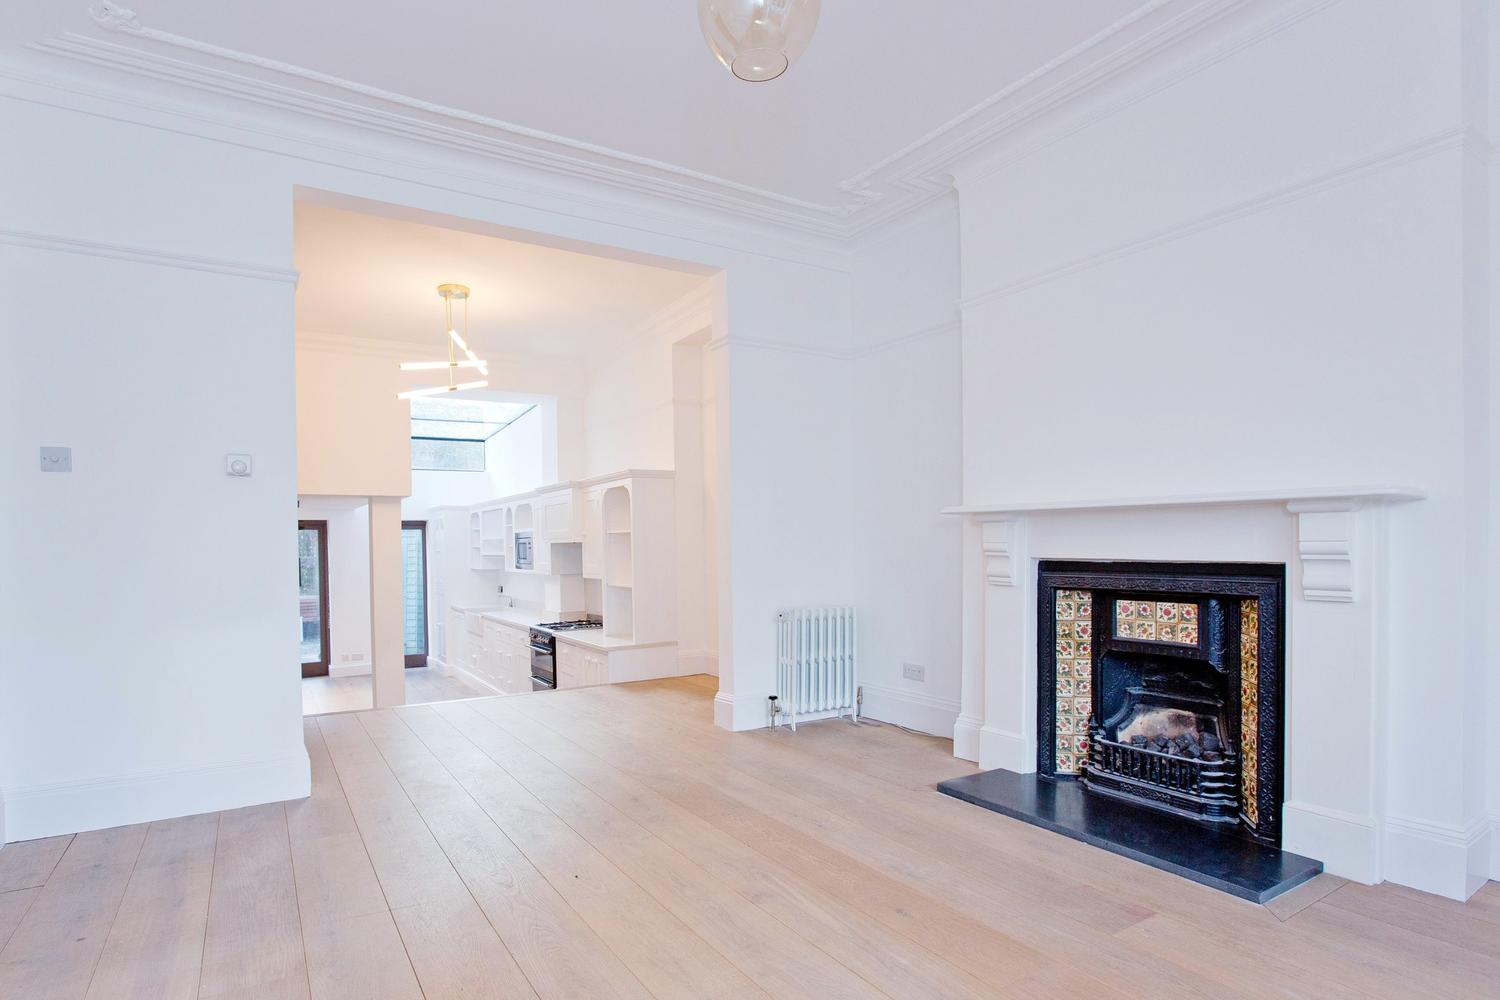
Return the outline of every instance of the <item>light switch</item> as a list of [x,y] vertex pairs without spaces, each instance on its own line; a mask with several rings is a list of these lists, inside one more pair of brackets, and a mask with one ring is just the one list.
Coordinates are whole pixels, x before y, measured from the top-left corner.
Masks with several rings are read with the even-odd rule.
[[40,450],[40,471],[45,472],[71,472],[71,447],[54,447],[42,446]]
[[226,458],[226,474],[232,477],[250,477],[252,470],[251,456],[243,454],[228,454]]

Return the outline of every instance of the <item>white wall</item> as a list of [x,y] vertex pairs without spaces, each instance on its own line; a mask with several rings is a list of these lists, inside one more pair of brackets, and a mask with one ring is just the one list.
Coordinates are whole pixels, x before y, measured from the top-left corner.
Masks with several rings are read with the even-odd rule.
[[[1393,513],[1383,785],[1375,821],[1386,825],[1386,876],[1410,884],[1432,884],[1421,844],[1473,855],[1482,849],[1485,724],[1469,699],[1482,688],[1488,624],[1483,562],[1466,554],[1489,544],[1481,440],[1492,390],[1472,375],[1492,328],[1474,329],[1475,248],[1465,235],[1465,218],[1487,209],[1466,170],[1476,137],[1464,131],[1461,2],[1410,4],[1390,1],[1316,8],[1267,3],[1243,13],[1243,47],[1212,36],[1145,68],[1128,86],[1081,100],[1063,114],[960,167],[963,311],[963,483],[966,502],[1170,494],[1387,482],[1425,488],[1430,499]],[[1433,719],[1443,719],[1453,752],[1451,766],[1430,767]],[[1339,670],[1339,663],[1303,663],[1289,670]]]
[[395,397],[406,386],[395,363],[382,353],[300,340],[296,346],[297,408],[297,492],[307,495],[406,496],[412,492],[410,445],[410,403]]
[[[949,738],[958,713],[961,667],[960,524],[938,511],[961,501],[961,347],[957,312],[959,265],[957,200],[950,197],[935,202],[862,244],[853,265],[855,347],[852,360],[853,552],[855,599],[860,618],[860,669],[866,715]],[[903,677],[905,663],[923,668],[923,681]]]
[[544,431],[544,421],[549,414],[555,414],[556,399],[540,403],[490,439],[486,446],[486,470],[491,479],[492,496],[503,496],[526,492],[556,480],[547,478],[549,467],[555,470],[557,445],[554,438],[549,451]]
[[[49,235],[0,245],[0,377],[4,512],[11,526],[0,546],[6,573],[0,620],[8,647],[0,666],[0,778],[6,803],[4,840],[24,839],[305,795],[310,785],[301,735],[293,516],[296,492],[289,190],[269,184],[241,157],[224,158],[202,141],[15,101],[0,103],[0,188],[32,194],[0,201],[0,232]],[[144,243],[166,254],[244,261],[245,267],[176,266],[120,248]],[[39,473],[38,446],[71,446],[72,473]],[[233,479],[224,472],[227,452],[253,455],[253,476]],[[110,183],[99,184],[100,163],[110,163]]]
[[298,520],[323,520],[327,522],[330,668],[330,674],[368,673],[370,664],[371,621],[370,608],[369,518],[367,501],[362,498],[325,497],[299,497],[297,515]]
[[[20,49],[7,51],[0,87],[0,185],[30,195],[0,204],[5,290],[0,330],[68,329],[67,338],[6,338],[7,513],[35,529],[6,538],[6,564],[39,567],[3,610],[10,645],[0,680],[0,785],[5,789],[7,837],[30,836],[293,797],[308,789],[301,735],[291,520],[298,491],[404,496],[410,470],[380,467],[358,486],[298,481],[291,227],[293,198],[319,191],[455,216],[479,226],[541,233],[560,243],[610,245],[642,258],[680,260],[722,275],[717,329],[734,341],[818,346],[848,340],[847,258],[840,249],[638,196],[559,183],[530,169],[182,88],[167,96],[124,72]],[[775,347],[727,347],[749,359],[720,395],[719,472],[727,487],[744,461],[746,492],[723,506],[735,523],[721,525],[721,630],[736,646],[720,652],[730,723],[758,726],[770,688],[773,609],[786,600],[848,598],[847,456],[826,461],[814,426],[847,440],[848,391],[824,392],[825,362]],[[39,475],[35,447],[68,443],[76,449],[72,475]],[[144,546],[142,528],[171,509],[171,544]],[[253,453],[253,478],[224,477],[224,453]],[[727,425],[733,394],[744,396],[745,434]],[[583,421],[560,408],[558,436],[576,439]],[[749,547],[742,578],[730,547]],[[68,372],[67,380],[36,379],[36,371]],[[792,557],[772,558],[782,541]]]

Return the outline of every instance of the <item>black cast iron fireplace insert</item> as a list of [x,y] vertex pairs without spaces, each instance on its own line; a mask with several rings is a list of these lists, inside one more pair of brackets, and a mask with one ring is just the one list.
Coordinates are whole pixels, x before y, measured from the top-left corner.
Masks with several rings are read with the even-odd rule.
[[1129,802],[1223,830],[1235,829],[1269,846],[1279,846],[1282,787],[1283,612],[1284,566],[1259,564],[1042,562],[1038,573],[1038,772],[1058,780],[1079,781],[1090,793]]
[[1047,561],[1038,563],[1038,745],[1036,774],[995,768],[939,782],[939,792],[1262,904],[1321,872],[1321,862],[1281,850],[1285,566],[1281,565]]

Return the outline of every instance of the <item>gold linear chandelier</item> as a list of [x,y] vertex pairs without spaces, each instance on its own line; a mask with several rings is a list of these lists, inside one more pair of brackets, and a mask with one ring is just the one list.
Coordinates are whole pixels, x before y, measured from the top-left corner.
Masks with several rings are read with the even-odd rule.
[[[477,357],[468,344],[468,301],[471,291],[466,285],[446,283],[437,286],[438,295],[444,300],[445,325],[447,330],[447,346],[448,360],[442,361],[402,362],[399,366],[401,371],[447,370],[448,384],[414,389],[397,393],[397,399],[405,399],[487,387],[488,366],[485,361]],[[460,383],[456,381],[457,370],[475,368],[484,379]],[[463,302],[462,336],[454,321],[454,300]],[[457,356],[461,350],[464,358]]]

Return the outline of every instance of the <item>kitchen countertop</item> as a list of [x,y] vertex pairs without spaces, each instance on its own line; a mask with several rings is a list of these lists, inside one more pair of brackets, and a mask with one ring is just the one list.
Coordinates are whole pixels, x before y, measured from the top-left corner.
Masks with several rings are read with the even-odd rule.
[[[548,621],[553,621],[579,616],[521,607],[469,606],[452,605],[452,610],[477,614],[482,618],[517,628],[532,628]],[[598,651],[624,650],[676,645],[676,641],[637,642],[631,639],[605,636],[602,629],[590,630],[559,632],[548,630],[558,641]]]

